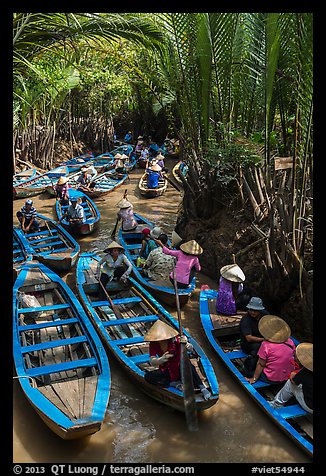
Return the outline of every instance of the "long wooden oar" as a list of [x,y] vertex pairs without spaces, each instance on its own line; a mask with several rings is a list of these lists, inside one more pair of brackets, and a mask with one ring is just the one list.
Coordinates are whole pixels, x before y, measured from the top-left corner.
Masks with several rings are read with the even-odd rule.
[[[118,319],[123,319],[122,313],[121,312],[118,308],[113,302],[111,298],[107,292],[104,286],[100,280],[96,276],[92,268],[90,267],[91,270],[94,276],[98,281],[106,296],[114,313]],[[128,325],[126,324],[121,324],[121,327],[124,331],[128,337],[133,337],[133,335]]]
[[[188,430],[191,431],[197,431],[198,429],[197,411],[195,398],[193,381],[191,365],[189,357],[187,351],[186,344],[181,343],[180,363],[181,377],[183,387],[184,401],[185,412]],[[177,312],[178,313],[179,331],[181,337],[183,333],[181,319],[181,315],[179,297],[175,272],[175,268],[173,268],[173,279],[175,292]]]
[[164,176],[169,183],[179,192],[181,192],[181,189],[175,184],[174,183],[167,175],[168,174],[164,174]]

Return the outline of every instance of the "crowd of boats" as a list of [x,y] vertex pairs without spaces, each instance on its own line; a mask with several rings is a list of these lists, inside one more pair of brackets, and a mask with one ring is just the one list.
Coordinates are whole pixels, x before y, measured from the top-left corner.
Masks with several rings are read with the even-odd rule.
[[[137,386],[152,398],[179,411],[185,411],[183,390],[173,386],[163,387],[146,382],[144,372],[150,368],[149,343],[143,337],[158,319],[179,331],[179,322],[163,306],[177,306],[175,290],[170,282],[154,281],[144,275],[137,263],[143,237],[142,231],[125,232],[119,229],[118,239],[133,267],[133,272],[123,287],[117,282],[108,284],[106,289],[107,299],[99,299],[99,283],[96,272],[100,257],[94,252],[81,253],[78,236],[63,219],[62,224],[43,215],[37,214],[40,226],[37,232],[24,233],[19,226],[13,226],[13,262],[14,276],[13,299],[13,348],[16,376],[28,400],[43,420],[56,434],[65,439],[80,438],[100,430],[109,403],[111,382],[110,359],[114,357]],[[63,176],[69,179],[69,197],[77,194],[87,219],[79,234],[91,234],[100,221],[100,213],[93,199],[109,194],[123,183],[137,163],[132,145],[124,144],[97,157],[87,154],[69,160],[42,174],[30,169],[14,176],[14,198],[29,197],[46,191],[53,195],[53,182]],[[241,371],[243,360],[248,356],[239,349],[239,324],[241,313],[226,319],[216,313],[217,291],[205,288],[200,291],[199,310],[203,330],[217,356],[229,369],[242,387],[287,435],[310,456],[313,452],[312,420],[302,407],[294,403],[278,410],[267,404],[274,392],[271,385],[258,381],[250,385]],[[205,400],[199,390],[195,390],[196,410],[203,411],[218,403],[220,390],[217,377],[212,364],[199,344],[186,330],[181,330],[193,347],[188,356],[210,393],[209,399]],[[86,165],[96,170],[92,179],[97,184],[88,192],[81,192],[76,181],[81,167]],[[178,291],[179,305],[185,307],[196,286],[195,277],[189,287]],[[75,268],[76,295],[59,275]],[[129,169],[119,174],[113,167],[118,152],[126,155],[125,167]],[[153,230],[155,223],[135,212],[137,223]],[[59,220],[63,213],[60,200],[56,200],[56,212]],[[185,177],[188,166],[183,163],[180,172]],[[177,160],[176,166],[180,167],[182,162]]]

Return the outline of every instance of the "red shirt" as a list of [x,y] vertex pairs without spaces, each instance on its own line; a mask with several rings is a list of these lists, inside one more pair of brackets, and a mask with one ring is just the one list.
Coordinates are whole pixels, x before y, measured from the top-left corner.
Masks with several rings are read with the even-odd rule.
[[[165,364],[159,366],[159,370],[168,370],[169,372],[171,381],[176,381],[180,380],[181,376],[180,371],[180,354],[181,348],[179,336],[174,337],[176,338],[169,339],[168,344],[167,352],[175,355],[169,359]],[[151,357],[156,357],[156,356],[160,357],[166,352],[161,349],[159,342],[150,342],[149,347],[149,353]]]

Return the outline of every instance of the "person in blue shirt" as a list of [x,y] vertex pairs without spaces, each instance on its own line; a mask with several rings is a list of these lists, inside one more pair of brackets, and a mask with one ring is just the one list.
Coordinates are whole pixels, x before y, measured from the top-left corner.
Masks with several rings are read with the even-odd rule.
[[125,136],[124,139],[125,143],[131,143],[132,141],[132,132],[130,131],[128,131]]
[[157,164],[155,164],[150,167],[146,170],[147,175],[148,189],[153,189],[158,188],[159,178],[162,176],[161,171],[161,167]]
[[20,211],[18,211],[16,215],[21,225],[21,228],[24,233],[32,232],[36,232],[39,231],[39,224],[36,218],[37,214],[36,208],[32,206],[34,202],[30,199],[29,199],[25,201],[25,205],[22,207]]

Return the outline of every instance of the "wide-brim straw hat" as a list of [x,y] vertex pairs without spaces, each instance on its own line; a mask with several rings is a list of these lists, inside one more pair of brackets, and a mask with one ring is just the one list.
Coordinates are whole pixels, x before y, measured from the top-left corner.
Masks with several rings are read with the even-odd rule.
[[121,159],[121,155],[122,154],[118,153],[114,155],[114,159]]
[[126,154],[122,154],[120,157],[121,161],[122,160],[128,159],[128,156]]
[[231,265],[227,265],[223,266],[220,270],[220,273],[223,278],[233,282],[238,282],[240,283],[245,281],[245,276],[241,268],[236,264],[229,264]]
[[158,238],[162,233],[162,231],[160,227],[154,227],[150,232],[150,237],[157,239],[158,239]]
[[133,205],[126,199],[123,199],[118,202],[117,207],[121,209],[122,208],[128,208]]
[[62,185],[68,182],[69,180],[68,178],[64,176],[60,176],[60,177],[57,183],[58,185]]
[[258,327],[260,334],[267,340],[274,343],[283,343],[289,338],[291,334],[291,330],[288,324],[281,318],[277,316],[273,315],[265,315],[259,320]]
[[123,246],[115,241],[112,241],[104,250],[104,252],[107,252],[113,249],[119,249],[124,250]]
[[203,253],[203,248],[194,240],[190,240],[192,241],[189,241],[180,245],[180,249],[184,252],[188,254],[195,255],[199,255]]
[[177,336],[179,333],[178,331],[167,324],[160,320],[157,320],[146,334],[145,333],[144,340],[147,341],[160,341],[170,339]]
[[173,229],[171,237],[171,246],[174,247],[178,245],[182,240],[182,239]]
[[157,171],[158,172],[162,170],[162,169],[157,163],[153,163],[155,164],[151,165],[150,169],[153,171]]
[[156,162],[158,160],[162,160],[163,159],[164,161],[165,157],[160,153],[155,157]]
[[296,348],[296,355],[299,361],[302,365],[304,367],[313,372],[313,344],[311,343],[300,343]]
[[85,161],[85,160],[81,158],[77,158],[76,161],[80,163],[84,163]]

